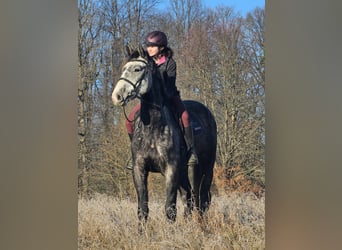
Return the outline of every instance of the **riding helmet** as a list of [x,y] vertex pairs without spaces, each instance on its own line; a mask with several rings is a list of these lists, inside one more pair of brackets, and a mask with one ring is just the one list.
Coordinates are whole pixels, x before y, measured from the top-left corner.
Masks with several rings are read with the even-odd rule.
[[148,34],[147,34],[145,42],[146,46],[151,46],[166,47],[168,43],[166,34],[164,32],[160,31],[153,31]]

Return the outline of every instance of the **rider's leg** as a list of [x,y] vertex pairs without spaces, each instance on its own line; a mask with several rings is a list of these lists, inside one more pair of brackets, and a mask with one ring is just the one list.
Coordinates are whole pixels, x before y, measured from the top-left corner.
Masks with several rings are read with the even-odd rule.
[[[184,137],[187,147],[188,152],[190,155],[188,162],[188,165],[198,164],[198,158],[197,154],[195,150],[194,144],[194,140],[193,131],[191,125],[187,126],[184,125]],[[183,121],[183,116],[189,116],[187,115],[183,115],[184,113],[188,113],[186,110],[182,115],[182,119]]]
[[193,136],[193,132],[190,121],[189,114],[185,108],[184,104],[181,100],[179,96],[174,96],[176,97],[172,98],[173,102],[174,103],[177,110],[177,113],[181,115],[182,125],[183,123],[184,129],[184,138],[186,143],[188,154],[190,154],[189,160],[188,161],[188,165],[192,164],[196,164],[198,163],[198,159],[197,154],[195,150]]

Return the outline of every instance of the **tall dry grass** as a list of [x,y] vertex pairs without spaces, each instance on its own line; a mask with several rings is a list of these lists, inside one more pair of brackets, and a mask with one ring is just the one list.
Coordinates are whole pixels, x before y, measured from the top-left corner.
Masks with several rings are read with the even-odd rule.
[[149,204],[150,212],[145,232],[139,236],[137,226],[136,202],[128,199],[121,199],[101,194],[97,194],[88,199],[80,198],[78,205],[78,220],[79,233],[78,237],[79,249],[107,249],[128,249],[132,250],[177,249],[265,249],[265,217],[264,196],[257,198],[253,193],[240,193],[236,192],[219,196],[214,196],[208,214],[208,219],[206,223],[201,223],[194,218],[188,221],[182,216],[183,210],[182,203],[178,200],[178,216],[176,222],[172,224],[166,222],[164,212],[164,203],[160,200],[151,200]]

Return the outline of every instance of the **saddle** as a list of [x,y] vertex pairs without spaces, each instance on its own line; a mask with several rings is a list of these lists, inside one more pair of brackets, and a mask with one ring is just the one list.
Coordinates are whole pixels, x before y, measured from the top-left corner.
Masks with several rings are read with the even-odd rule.
[[[201,123],[197,116],[192,112],[188,110],[187,111],[189,114],[190,120],[190,124],[193,131],[193,135],[195,136],[201,134],[203,130],[202,124]],[[181,114],[177,113],[173,108],[172,111],[175,120],[179,122],[178,123],[181,129],[183,135],[184,137],[184,125],[181,118]]]

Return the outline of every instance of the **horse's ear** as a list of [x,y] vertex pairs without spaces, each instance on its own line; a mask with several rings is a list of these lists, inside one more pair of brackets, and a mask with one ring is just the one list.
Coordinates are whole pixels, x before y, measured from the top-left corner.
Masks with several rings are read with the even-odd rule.
[[131,46],[130,45],[126,45],[126,51],[129,57],[133,52],[133,50]]
[[140,56],[145,58],[146,57],[146,53],[141,44],[140,44],[138,48],[138,52]]

